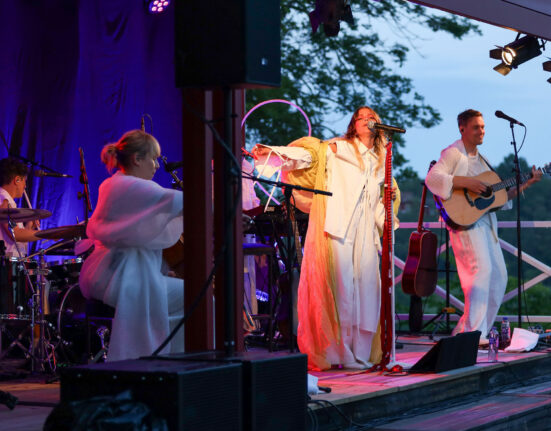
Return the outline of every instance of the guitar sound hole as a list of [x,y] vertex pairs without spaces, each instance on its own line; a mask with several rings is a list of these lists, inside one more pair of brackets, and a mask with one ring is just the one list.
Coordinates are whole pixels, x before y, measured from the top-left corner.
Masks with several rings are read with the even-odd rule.
[[490,187],[488,185],[485,190],[485,191],[480,194],[482,197],[487,198],[491,196],[492,195],[492,191]]

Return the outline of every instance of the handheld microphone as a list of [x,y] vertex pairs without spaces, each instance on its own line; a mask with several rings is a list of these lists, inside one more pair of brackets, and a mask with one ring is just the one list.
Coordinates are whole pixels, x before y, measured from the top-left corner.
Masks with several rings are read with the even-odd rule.
[[406,131],[405,129],[394,126],[387,125],[375,122],[376,121],[370,120],[368,123],[368,128],[372,130],[376,129],[394,133],[405,133]]
[[525,127],[524,124],[513,118],[503,113],[502,111],[498,110],[495,112],[495,116],[499,118],[504,119],[514,124],[517,124],[521,126]]
[[184,162],[182,161],[178,161],[180,162],[169,162],[165,163],[165,171],[170,172],[182,167],[183,167]]
[[43,170],[34,170],[33,172],[34,176],[39,177],[49,177],[68,178],[72,178],[72,176],[67,174],[60,173],[54,172],[47,172]]

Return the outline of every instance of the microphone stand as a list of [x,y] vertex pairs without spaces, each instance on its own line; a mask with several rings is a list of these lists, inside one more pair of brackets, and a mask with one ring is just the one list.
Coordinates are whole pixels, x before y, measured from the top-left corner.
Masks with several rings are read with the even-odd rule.
[[34,161],[17,154],[11,153],[13,152],[8,152],[9,157],[12,157],[20,160],[31,166],[40,168],[45,171],[48,171],[49,173],[58,174],[62,175],[61,174],[53,169],[40,163]]
[[518,156],[518,151],[514,133],[514,122],[510,120],[510,125],[512,136],[511,146],[513,144],[514,152],[514,168],[517,194],[516,199],[516,217],[517,255],[517,291],[518,313],[518,327],[522,329],[522,283],[521,285],[522,277],[522,257],[521,234],[521,228],[520,211],[521,207],[520,194],[521,177],[520,166]]
[[164,165],[166,171],[169,172],[173,179],[173,187],[183,191],[183,182],[177,175],[176,170],[169,171],[168,166],[168,162],[166,157],[161,155],[161,159]]
[[[293,291],[294,277],[293,265],[294,257],[292,254],[292,249],[294,234],[293,222],[291,218],[291,211],[295,211],[291,207],[291,197],[293,190],[300,190],[328,196],[332,196],[332,193],[327,191],[309,188],[278,181],[274,181],[265,179],[251,175],[243,175],[252,180],[284,188],[284,193],[286,209],[285,220],[288,227],[288,236],[285,242],[285,265],[288,276],[288,283],[290,287],[289,300],[289,352],[295,352],[295,345],[293,309],[295,301],[295,292]],[[302,245],[298,244],[295,246],[299,247]],[[272,315],[272,309],[269,314]],[[271,289],[271,285],[267,288]]]

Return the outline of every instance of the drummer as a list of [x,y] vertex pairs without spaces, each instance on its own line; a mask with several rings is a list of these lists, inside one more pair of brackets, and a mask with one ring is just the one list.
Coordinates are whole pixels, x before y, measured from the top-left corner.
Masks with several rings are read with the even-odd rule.
[[[5,158],[0,160],[0,208],[4,209],[9,208],[17,208],[14,199],[22,197],[26,186],[26,182],[28,173],[27,166],[21,162],[13,158]],[[21,257],[27,255],[27,242],[40,240],[35,235],[36,231],[39,227],[39,220],[24,223],[16,223],[13,230],[17,243],[17,247],[6,222],[0,224],[0,240],[4,241],[7,256],[17,256]]]

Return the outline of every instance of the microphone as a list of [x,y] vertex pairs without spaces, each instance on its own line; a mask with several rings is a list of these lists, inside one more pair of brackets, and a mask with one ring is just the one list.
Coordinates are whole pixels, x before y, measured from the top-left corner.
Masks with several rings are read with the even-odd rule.
[[46,172],[43,170],[34,170],[33,172],[34,176],[39,177],[49,177],[68,178],[72,178],[72,176],[67,174],[60,173],[54,172]]
[[142,115],[141,118],[141,130],[144,131],[145,131],[145,120],[144,122],[145,115]]
[[182,161],[178,161],[180,162],[173,162],[165,163],[165,171],[170,172],[182,167],[183,167],[184,162]]
[[517,124],[521,126],[525,127],[524,124],[513,118],[503,113],[502,111],[498,110],[495,112],[495,116],[499,118],[504,119],[510,122],[510,123]]
[[372,130],[376,129],[394,133],[405,133],[406,131],[405,129],[394,126],[387,125],[375,122],[376,121],[370,120],[368,123],[368,128]]

